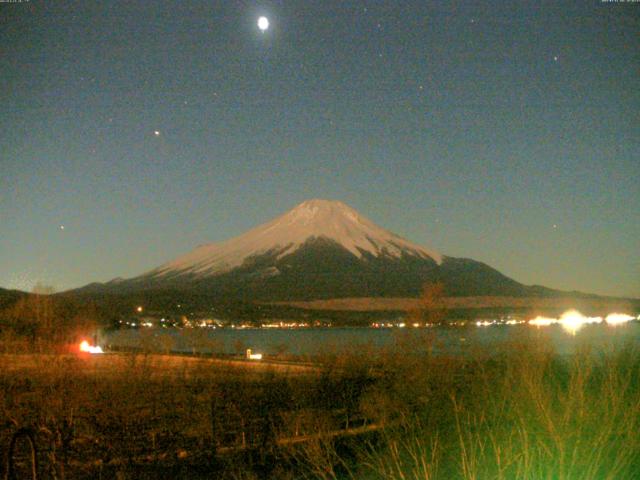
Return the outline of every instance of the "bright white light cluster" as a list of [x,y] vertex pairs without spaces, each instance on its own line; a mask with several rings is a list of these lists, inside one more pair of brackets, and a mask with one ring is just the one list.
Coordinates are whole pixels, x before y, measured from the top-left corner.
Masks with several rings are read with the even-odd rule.
[[548,326],[552,324],[557,323],[558,320],[553,318],[539,316],[527,322],[531,325],[538,326]]
[[[634,320],[634,317],[626,314],[612,313],[607,316],[605,320],[609,325],[617,325],[625,323]],[[640,319],[640,316],[637,318]]]
[[79,348],[81,352],[85,352],[93,354],[100,354],[104,353],[101,347],[99,346],[94,346],[90,345],[88,341],[82,341],[79,347]]
[[[571,333],[575,333],[579,329],[585,324],[602,323],[603,317],[589,317],[585,316],[576,310],[568,310],[561,315],[559,319],[539,316],[527,322],[531,325],[540,327],[555,324],[560,324],[563,328]],[[609,325],[619,325],[636,319],[633,316],[619,313],[611,313],[603,320]]]
[[493,320],[492,321],[486,320],[482,320],[484,321],[477,321],[476,324],[478,326],[488,326],[492,325],[497,324],[497,321]]
[[261,360],[263,356],[261,353],[253,353],[251,349],[247,349],[246,352],[246,358],[249,360]]
[[586,317],[576,310],[570,310],[564,313],[563,313],[558,322],[565,330],[571,333],[574,333],[581,328],[584,324],[601,323],[602,321],[602,317]]
[[526,322],[523,320],[518,320],[510,318],[508,319],[504,319],[484,320],[480,320],[475,322],[476,326],[481,327],[485,327],[493,325],[514,325],[524,323]]

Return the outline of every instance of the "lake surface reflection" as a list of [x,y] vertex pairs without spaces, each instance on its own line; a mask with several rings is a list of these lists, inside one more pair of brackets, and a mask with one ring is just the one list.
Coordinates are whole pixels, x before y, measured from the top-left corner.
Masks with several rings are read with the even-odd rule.
[[155,350],[191,353],[209,353],[240,354],[248,348],[267,355],[284,354],[311,356],[326,353],[337,353],[362,349],[415,349],[432,348],[434,353],[463,354],[478,349],[492,349],[508,343],[537,342],[549,343],[559,354],[570,354],[583,347],[587,346],[596,350],[616,348],[640,341],[640,322],[635,321],[615,326],[603,324],[586,325],[575,332],[568,332],[559,325],[540,327],[529,325],[494,325],[480,328],[474,325],[462,327],[400,328],[368,328],[350,327],[279,329],[258,328],[238,329],[225,328],[211,329],[167,329],[157,328],[120,330],[101,334],[100,344],[109,348],[151,348]]

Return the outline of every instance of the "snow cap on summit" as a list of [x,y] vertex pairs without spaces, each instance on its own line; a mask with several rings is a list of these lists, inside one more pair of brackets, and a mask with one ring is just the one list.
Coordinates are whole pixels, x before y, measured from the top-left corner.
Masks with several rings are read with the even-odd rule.
[[313,221],[325,217],[334,217],[343,215],[355,221],[360,217],[357,211],[340,201],[319,199],[311,199],[303,202],[289,211],[289,214],[297,218]]
[[275,254],[280,258],[294,252],[308,240],[315,238],[325,238],[335,242],[360,259],[365,252],[374,256],[384,255],[397,258],[406,255],[432,259],[438,263],[442,263],[442,256],[438,253],[428,250],[378,226],[355,210],[342,202],[319,199],[312,199],[303,202],[284,214],[239,236],[223,242],[200,246],[191,252],[150,272],[154,276],[169,274],[193,274],[204,277],[223,273],[241,265],[246,258],[268,253]]

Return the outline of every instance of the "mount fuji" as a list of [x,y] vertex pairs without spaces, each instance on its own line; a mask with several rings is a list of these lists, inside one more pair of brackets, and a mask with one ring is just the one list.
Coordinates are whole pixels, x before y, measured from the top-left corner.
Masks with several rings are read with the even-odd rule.
[[214,298],[234,298],[248,300],[303,300],[348,297],[383,297],[418,296],[425,283],[443,282],[448,296],[502,295],[517,296],[539,294],[543,287],[527,287],[480,262],[469,259],[449,257],[405,239],[378,226],[355,210],[340,201],[313,199],[304,202],[284,214],[241,235],[223,242],[203,245],[142,275],[127,280],[117,279],[104,284],[91,284],[81,290],[113,292],[189,291]]

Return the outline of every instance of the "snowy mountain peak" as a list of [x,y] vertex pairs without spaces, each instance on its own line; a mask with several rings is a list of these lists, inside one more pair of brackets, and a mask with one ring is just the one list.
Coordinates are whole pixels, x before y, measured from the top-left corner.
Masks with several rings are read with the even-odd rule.
[[346,220],[355,224],[360,223],[362,218],[357,211],[342,202],[319,199],[312,199],[304,202],[295,207],[287,213],[280,217],[289,224],[302,224],[306,225],[317,224],[318,229],[338,222]]
[[358,212],[342,202],[322,199],[312,199],[303,202],[292,209],[289,213],[291,217],[306,219],[310,221],[317,217],[343,215],[355,220],[359,217]]
[[398,258],[405,255],[434,259],[439,265],[442,261],[441,255],[409,241],[376,225],[343,202],[318,199],[311,199],[300,204],[282,215],[239,236],[223,242],[200,246],[191,252],[150,272],[151,276],[162,276],[168,274],[186,274],[204,277],[227,272],[241,265],[246,259],[269,253],[280,258],[294,252],[309,240],[321,238],[328,239],[338,244],[360,259],[366,252],[376,257],[383,255]]

